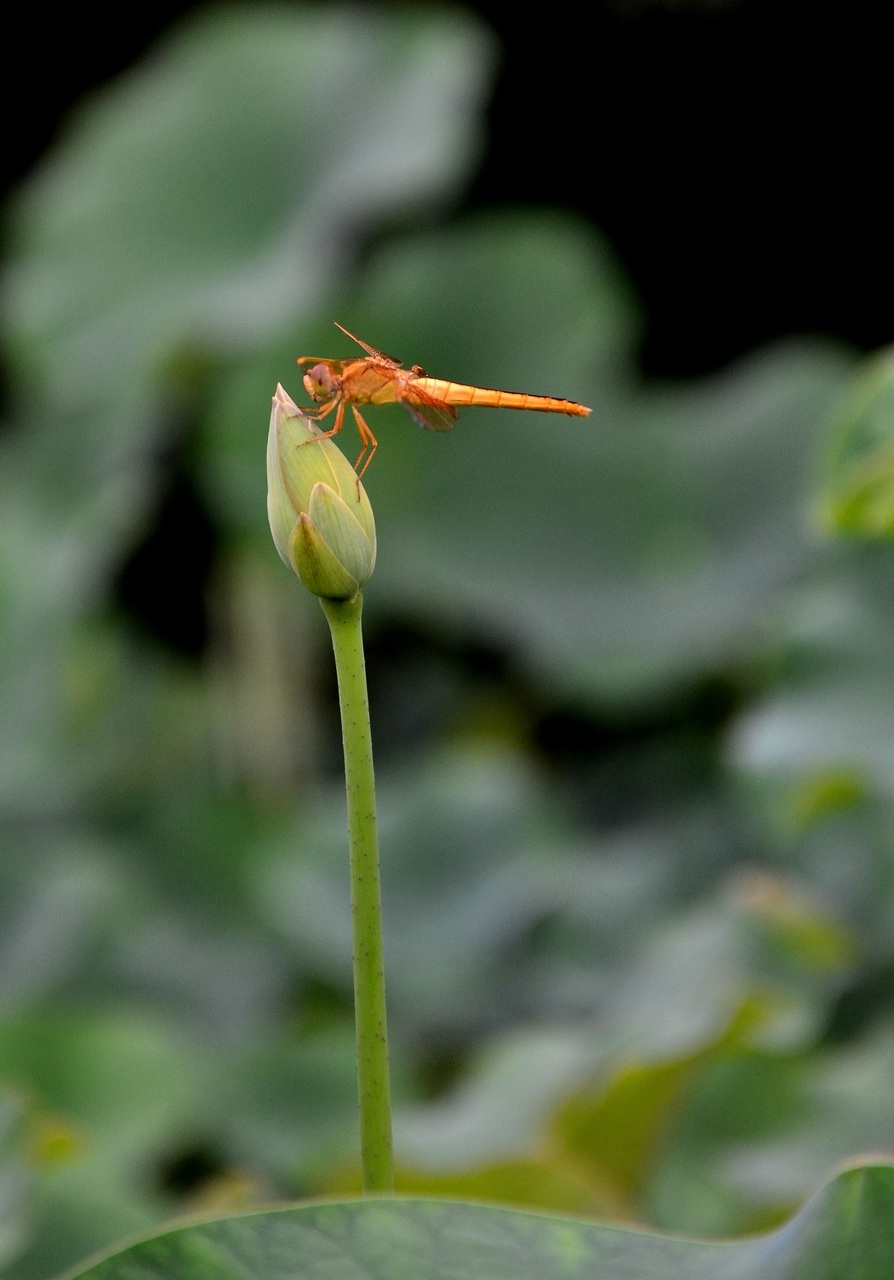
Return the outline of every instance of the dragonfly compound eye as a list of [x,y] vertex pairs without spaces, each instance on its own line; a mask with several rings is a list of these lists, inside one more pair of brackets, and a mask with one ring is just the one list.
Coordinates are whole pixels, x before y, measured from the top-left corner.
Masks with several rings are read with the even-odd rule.
[[320,363],[313,366],[303,378],[304,387],[311,398],[317,401],[329,398],[335,389],[330,367],[324,363]]

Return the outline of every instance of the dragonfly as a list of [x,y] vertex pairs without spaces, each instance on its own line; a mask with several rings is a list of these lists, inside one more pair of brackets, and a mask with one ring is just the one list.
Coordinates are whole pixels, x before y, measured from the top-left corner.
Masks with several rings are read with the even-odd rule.
[[297,361],[298,366],[310,366],[302,378],[307,395],[322,408],[309,414],[318,424],[335,412],[334,425],[319,435],[330,438],[342,430],[346,405],[350,404],[363,447],[353,467],[360,480],[379,445],[358,406],[398,403],[406,409],[419,425],[430,430],[447,431],[454,427],[458,407],[475,405],[557,413],[583,417],[592,413],[590,408],[566,399],[489,389],[431,377],[417,364],[406,370],[401,361],[374,348],[334,321],[337,328],[366,352],[365,356],[346,359],[329,359],[302,355]]

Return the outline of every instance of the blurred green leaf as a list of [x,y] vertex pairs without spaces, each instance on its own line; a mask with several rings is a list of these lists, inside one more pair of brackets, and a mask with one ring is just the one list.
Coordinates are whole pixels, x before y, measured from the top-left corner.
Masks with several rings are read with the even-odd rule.
[[[307,1194],[318,1190],[323,1170],[337,1158],[355,1150],[358,1119],[355,1045],[352,1019],[345,1019],[343,1025],[318,1034],[264,1035],[256,1043],[227,1056],[219,1081],[217,1125],[238,1165],[278,1178],[278,1184],[293,1194]],[[394,1096],[400,1099],[400,1055],[394,1052]]]
[[827,817],[858,808],[867,802],[868,794],[866,780],[855,770],[844,767],[815,773],[796,788],[792,797],[792,816],[799,826],[807,827]]
[[[556,793],[533,771],[530,761],[508,749],[487,752],[472,747],[378,775],[382,820],[383,886],[391,1014],[399,1027],[431,1043],[505,1024],[507,1017],[555,1014],[596,1019],[606,1047],[626,1042],[651,1055],[674,1055],[712,1039],[754,989],[773,994],[766,1018],[783,1036],[811,1036],[836,986],[856,962],[854,943],[845,926],[797,881],[751,874],[724,880],[724,863],[706,866],[696,904],[684,910],[695,859],[692,829],[671,815],[658,830],[632,830],[615,838],[583,838],[563,817]],[[256,868],[257,910],[289,944],[304,971],[350,991],[351,939],[342,796],[336,792],[265,846]]]
[[45,1170],[36,1187],[27,1247],[8,1273],[14,1277],[48,1276],[86,1252],[128,1232],[147,1229],[171,1208],[160,1193],[160,1177],[153,1186],[153,1159],[161,1159],[168,1143],[176,1144],[201,1111],[200,1101],[208,1083],[210,1062],[169,1020],[125,1011],[90,1014],[86,1011],[58,1012],[26,1015],[0,1024],[0,1077],[16,1086],[41,1112],[52,1113],[73,1136],[70,1157]]
[[591,1171],[596,1180],[612,1187],[617,1203],[633,1214],[678,1119],[684,1098],[712,1061],[726,1056],[745,1039],[751,1024],[763,1017],[756,1001],[744,1006],[721,1035],[686,1055],[660,1061],[628,1061],[614,1070],[609,1077],[578,1091],[558,1108],[551,1125],[551,1136],[562,1148],[564,1158],[579,1168]]
[[[786,1130],[797,1140],[812,1072],[825,1058],[805,1052],[813,1045],[830,983],[825,955],[795,947],[800,972],[778,943],[775,913],[765,920],[758,909],[756,887],[745,884],[712,912],[692,913],[644,948],[641,942],[614,972],[603,968],[594,981],[601,1000],[597,1016],[569,1031],[551,1030],[504,1037],[472,1061],[459,1086],[441,1098],[398,1112],[395,1136],[399,1189],[414,1193],[486,1197],[512,1203],[626,1219],[661,1212],[663,1224],[678,1227],[697,1220],[701,1231],[720,1235],[778,1221],[805,1193],[820,1174],[815,1166],[785,1195],[751,1194],[733,1190],[722,1168],[745,1132],[756,1137],[755,1116],[761,1109],[773,1120],[759,1132],[763,1142]],[[761,1054],[770,1090],[777,1063],[799,1072],[790,1090],[758,1103],[754,1094],[725,1092],[722,1124],[705,1081],[714,1080],[725,1064],[739,1064]],[[337,1167],[323,1185],[331,1192],[355,1192],[359,1187],[357,1169]],[[697,1167],[714,1169],[714,1179],[695,1204],[688,1203]],[[840,1133],[831,1159],[839,1159],[867,1145],[858,1135],[842,1145]],[[884,1128],[888,1111],[876,1094],[866,1110]],[[787,901],[797,895],[781,885],[774,895]],[[679,1186],[668,1187],[668,1168],[675,1170]],[[801,916],[811,917],[808,903],[800,903]]]
[[579,1221],[448,1202],[399,1200],[309,1206],[179,1228],[72,1274],[91,1280],[119,1280],[138,1275],[147,1279],[189,1280],[212,1269],[219,1280],[276,1280],[294,1275],[297,1265],[307,1280],[338,1274],[340,1280],[410,1280],[424,1273],[432,1277],[487,1276],[489,1280],[566,1280],[598,1274],[605,1280],[661,1280],[684,1275],[690,1280],[886,1280],[894,1265],[890,1220],[894,1209],[894,1166],[881,1162],[841,1173],[787,1227],[769,1236],[731,1244],[706,1244]]
[[9,843],[18,856],[6,859],[0,871],[3,904],[0,913],[0,1016],[7,1017],[67,983],[82,967],[105,929],[107,919],[123,906],[122,886],[102,855],[108,851],[77,836],[60,837],[56,834],[40,842],[31,834]]
[[788,594],[775,619],[780,642],[788,658],[770,689],[740,717],[729,740],[734,760],[751,770],[774,774],[801,788],[831,774],[849,774],[868,793],[894,791],[893,722],[889,660],[894,642],[894,612],[890,590],[894,556],[887,545],[836,547],[836,555]]
[[[415,1194],[457,1195],[625,1220],[641,1216],[688,1097],[714,1061],[723,1061],[746,1045],[752,1025],[766,1016],[755,999],[710,1041],[676,1057],[630,1059],[622,1050],[607,1051],[605,1038],[582,1029],[573,1034],[556,1030],[507,1038],[476,1064],[475,1072],[453,1096],[398,1116],[396,1139],[398,1189]],[[359,1176],[329,1178],[324,1186],[337,1193],[359,1190]]]
[[[546,881],[530,874],[520,850],[527,824],[536,820],[536,800],[525,764],[511,755],[503,759],[457,758],[394,777],[380,776],[382,868],[390,1006],[399,1026],[405,1018],[415,1032],[456,1029],[488,1015],[500,1001],[505,974],[502,958],[555,894]],[[306,967],[350,990],[351,928],[342,794],[333,794],[332,800],[275,843],[258,867],[259,902],[269,921],[294,944]],[[427,856],[419,855],[418,832],[425,822]]]
[[[653,933],[683,868],[685,837],[670,829],[597,844],[570,826],[561,814],[557,795],[518,751],[478,747],[473,744],[379,773],[383,886],[390,1011],[398,1027],[433,1044],[466,1038],[484,1027],[504,1025],[510,1016],[532,1016],[560,1009],[577,1018],[601,1009],[636,947]],[[291,947],[303,970],[348,992],[351,972],[351,934],[342,793],[334,788],[259,851],[255,875],[258,912]],[[710,1025],[718,1012],[713,1005],[703,1015]]]
[[856,941],[832,914],[795,884],[785,882],[778,876],[751,874],[742,886],[741,893],[744,907],[783,962],[820,975],[843,974],[854,965],[858,957]]
[[890,537],[894,530],[894,347],[877,354],[863,365],[853,386],[836,416],[831,428],[832,445],[826,467],[822,513],[828,528],[840,534],[855,534],[871,538]]
[[27,1159],[27,1104],[22,1094],[4,1088],[0,1094],[0,1267],[5,1267],[21,1250],[28,1236],[33,1192],[34,1172]]
[[605,1059],[608,1049],[588,1026],[568,1027],[544,1027],[517,1029],[482,1047],[467,1066],[459,1085],[434,1100],[400,1108],[395,1118],[395,1144],[400,1166],[416,1175],[458,1176],[497,1163],[519,1162],[540,1150],[544,1129],[553,1110],[570,1091],[582,1085]]
[[[773,1198],[794,1203],[803,1195],[803,1187],[818,1178],[836,1162],[862,1151],[889,1151],[894,1149],[894,1095],[889,1085],[894,1064],[894,1040],[890,1023],[878,1027],[874,1035],[861,1043],[837,1048],[811,1059],[789,1060],[789,1080],[783,1084],[783,1107],[773,1101],[784,1075],[771,1060],[754,1061],[751,1091],[746,1106],[739,1108],[739,1131],[734,1142],[725,1144],[715,1167],[720,1181],[755,1200]],[[725,1081],[727,1125],[736,1110],[743,1077],[730,1072]],[[714,1104],[720,1101],[719,1081],[715,1081]],[[688,1119],[691,1131],[697,1123],[694,1110]],[[765,1108],[771,1123],[760,1118]]]
[[456,12],[379,15],[368,10],[296,8],[228,8],[203,11],[177,30],[142,68],[85,104],[67,136],[19,198],[8,325],[52,399],[58,387],[69,410],[110,395],[143,395],[148,377],[183,344],[239,345],[277,331],[300,314],[344,269],[344,247],[366,224],[446,195],[473,158],[474,115],[489,54],[483,30]]

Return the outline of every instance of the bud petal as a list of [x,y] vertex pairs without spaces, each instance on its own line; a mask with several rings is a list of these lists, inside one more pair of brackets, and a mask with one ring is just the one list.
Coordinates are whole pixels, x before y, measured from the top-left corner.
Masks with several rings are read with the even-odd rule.
[[361,588],[358,579],[351,575],[325,541],[307,514],[302,514],[295,527],[290,546],[292,562],[304,585],[313,593],[324,598],[336,600],[352,600]]
[[357,517],[339,495],[327,485],[321,482],[315,485],[311,495],[308,514],[311,520],[332,551],[353,576],[365,583],[371,575],[374,567],[376,548],[370,541]]
[[305,417],[280,386],[273,400],[267,451],[268,495],[268,514],[273,540],[282,559],[315,594],[334,599],[351,599],[371,576],[375,562],[376,542],[374,519],[367,495],[349,462],[334,443],[320,434],[312,421]]

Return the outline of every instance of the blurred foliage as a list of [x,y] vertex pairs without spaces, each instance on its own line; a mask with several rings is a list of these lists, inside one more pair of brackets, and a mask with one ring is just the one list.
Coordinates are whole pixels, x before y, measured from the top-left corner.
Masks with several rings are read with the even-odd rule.
[[832,531],[876,537],[890,536],[894,529],[894,348],[889,348],[869,360],[841,409],[833,430],[826,488],[827,518]]
[[894,1146],[891,1092],[894,956],[893,550],[879,537],[833,541],[825,529],[889,533],[890,353],[863,370],[848,351],[820,339],[785,342],[695,385],[640,385],[634,365],[641,320],[622,273],[593,229],[555,210],[500,209],[474,218],[449,215],[475,160],[494,53],[486,33],[460,11],[298,8],[213,10],[192,20],[128,77],[85,103],[10,210],[3,307],[11,413],[0,446],[0,1082],[0,1256],[13,1280],[41,1280],[96,1248],[187,1208],[234,1207],[350,1186],[355,1133],[349,917],[336,714],[323,620],[280,564],[266,527],[264,457],[269,399],[278,380],[301,400],[297,354],[350,355],[332,320],[442,377],[574,398],[594,407],[587,422],[467,410],[450,436],[422,434],[398,408],[370,417],[381,447],[365,480],[376,512],[380,561],[366,593],[402,1186],[599,1213],[707,1235],[755,1229],[791,1213],[838,1158]]
[[134,1273],[148,1280],[191,1280],[196,1274],[212,1274],[219,1280],[285,1280],[294,1275],[295,1259],[302,1259],[302,1277],[321,1280],[336,1275],[346,1280],[409,1280],[421,1274],[440,1280],[467,1274],[483,1274],[494,1280],[586,1280],[595,1275],[641,1280],[685,1276],[690,1280],[782,1280],[801,1275],[816,1280],[888,1280],[894,1256],[889,1224],[894,1206],[894,1168],[877,1162],[840,1173],[782,1230],[760,1238],[714,1243],[658,1235],[598,1223],[515,1212],[492,1206],[400,1198],[371,1199],[347,1204],[316,1204],[177,1227],[76,1273],[85,1280],[114,1280]]

